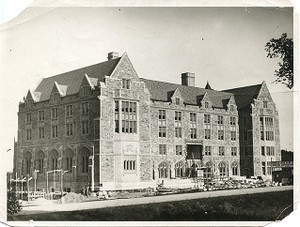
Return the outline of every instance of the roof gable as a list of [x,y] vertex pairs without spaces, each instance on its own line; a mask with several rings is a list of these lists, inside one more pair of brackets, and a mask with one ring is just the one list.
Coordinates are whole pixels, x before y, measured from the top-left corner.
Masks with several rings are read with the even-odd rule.
[[122,79],[124,78],[132,80],[130,81],[139,80],[139,78],[128,56],[126,52],[122,55],[122,56],[112,72],[110,77],[113,78],[118,79]]
[[270,101],[273,102],[273,100],[267,87],[265,81],[263,81],[257,97],[258,100]]

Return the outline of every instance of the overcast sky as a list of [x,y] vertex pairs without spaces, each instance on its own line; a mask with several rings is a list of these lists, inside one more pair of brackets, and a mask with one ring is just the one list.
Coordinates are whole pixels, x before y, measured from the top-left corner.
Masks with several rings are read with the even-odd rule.
[[0,27],[0,47],[1,51],[0,60],[0,123],[1,127],[0,136],[0,146],[2,150],[13,148],[13,139],[17,134],[17,120],[18,104],[26,94],[29,89],[34,89],[42,78],[104,61],[109,51],[127,52],[139,76],[145,78],[180,83],[180,77],[182,72],[190,71],[196,73],[196,86],[204,87],[208,80],[213,89],[219,90],[261,83],[265,81],[279,110],[280,118],[281,148],[292,150],[293,146],[293,107],[292,92],[283,85],[272,83],[279,59],[272,59],[266,58],[265,45],[271,38],[279,38],[285,31],[291,38],[293,34],[293,13],[291,8],[176,8],[79,8],[70,7],[66,8],[28,8],[18,17]]

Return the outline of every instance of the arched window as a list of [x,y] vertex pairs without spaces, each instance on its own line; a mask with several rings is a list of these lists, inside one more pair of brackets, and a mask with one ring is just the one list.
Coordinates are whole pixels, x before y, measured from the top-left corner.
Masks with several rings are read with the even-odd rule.
[[48,169],[51,170],[56,170],[58,167],[58,162],[59,154],[57,150],[54,149],[50,151],[48,161],[49,164]]
[[220,177],[224,177],[227,176],[227,167],[226,163],[222,162],[219,164],[219,173]]
[[231,164],[232,174],[233,175],[235,176],[238,175],[238,163],[237,162],[234,162]]
[[82,147],[81,149],[80,147],[78,161],[79,167],[79,171],[82,173],[88,173],[89,164],[89,160],[90,152],[88,148],[84,147]]
[[31,166],[32,154],[28,151],[27,150],[24,154],[23,158],[24,157],[23,161],[24,159],[23,169],[24,167],[23,172],[25,174],[30,174],[31,170]]
[[35,169],[39,171],[39,173],[44,173],[44,164],[45,154],[44,152],[40,150],[40,152],[39,150],[35,156]]
[[168,163],[164,162],[163,162],[159,164],[158,169],[159,174],[159,178],[168,178],[169,172],[169,167]]
[[205,165],[206,168],[204,169],[203,176],[204,179],[210,179],[212,176],[212,164],[211,162],[207,162]]
[[63,155],[63,169],[68,171],[70,173],[72,172],[72,168],[73,164],[72,162],[74,155],[73,151],[69,148],[67,149],[66,149]]
[[177,162],[175,165],[175,177],[184,177],[185,175],[185,166],[184,162],[180,161],[181,162]]

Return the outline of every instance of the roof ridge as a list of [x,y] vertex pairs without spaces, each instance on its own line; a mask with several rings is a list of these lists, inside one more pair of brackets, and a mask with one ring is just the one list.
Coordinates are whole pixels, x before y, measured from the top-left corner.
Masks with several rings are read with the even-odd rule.
[[45,77],[41,80],[51,78],[62,75],[63,74],[70,73],[78,70],[82,70],[86,68],[91,67],[102,64],[109,62],[116,61],[114,60],[119,59],[122,57],[117,57],[119,58],[115,58],[111,60],[109,60],[102,62],[90,65],[85,66],[78,68],[68,71],[63,72],[52,76],[46,77]]
[[227,91],[236,89],[240,89],[253,87],[258,86],[262,86],[262,83],[258,84],[256,84],[245,86],[237,87],[223,90],[221,91]]
[[156,80],[143,78],[141,78],[139,79],[145,80],[152,81],[156,82],[169,84],[174,85],[176,85],[182,87],[194,88],[201,89],[206,90],[204,91],[215,92],[228,93],[230,92],[221,91],[210,89],[206,89],[201,87],[195,86],[188,86],[180,84],[179,84],[172,82],[168,82]]

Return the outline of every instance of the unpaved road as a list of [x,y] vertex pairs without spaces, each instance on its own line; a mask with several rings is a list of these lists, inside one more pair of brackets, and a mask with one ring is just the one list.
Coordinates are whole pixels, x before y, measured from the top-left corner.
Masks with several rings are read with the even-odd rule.
[[279,191],[293,190],[293,186],[282,186],[280,187],[268,187],[245,189],[223,190],[191,193],[179,194],[168,195],[138,198],[124,199],[97,201],[81,203],[57,204],[52,204],[33,206],[23,207],[22,211],[18,213],[19,215],[30,214],[42,213],[46,212],[67,211],[81,210],[90,209],[96,209],[108,207],[123,206],[142,204],[155,203],[167,202],[174,201],[187,200],[203,198],[224,196],[237,195],[259,193]]

